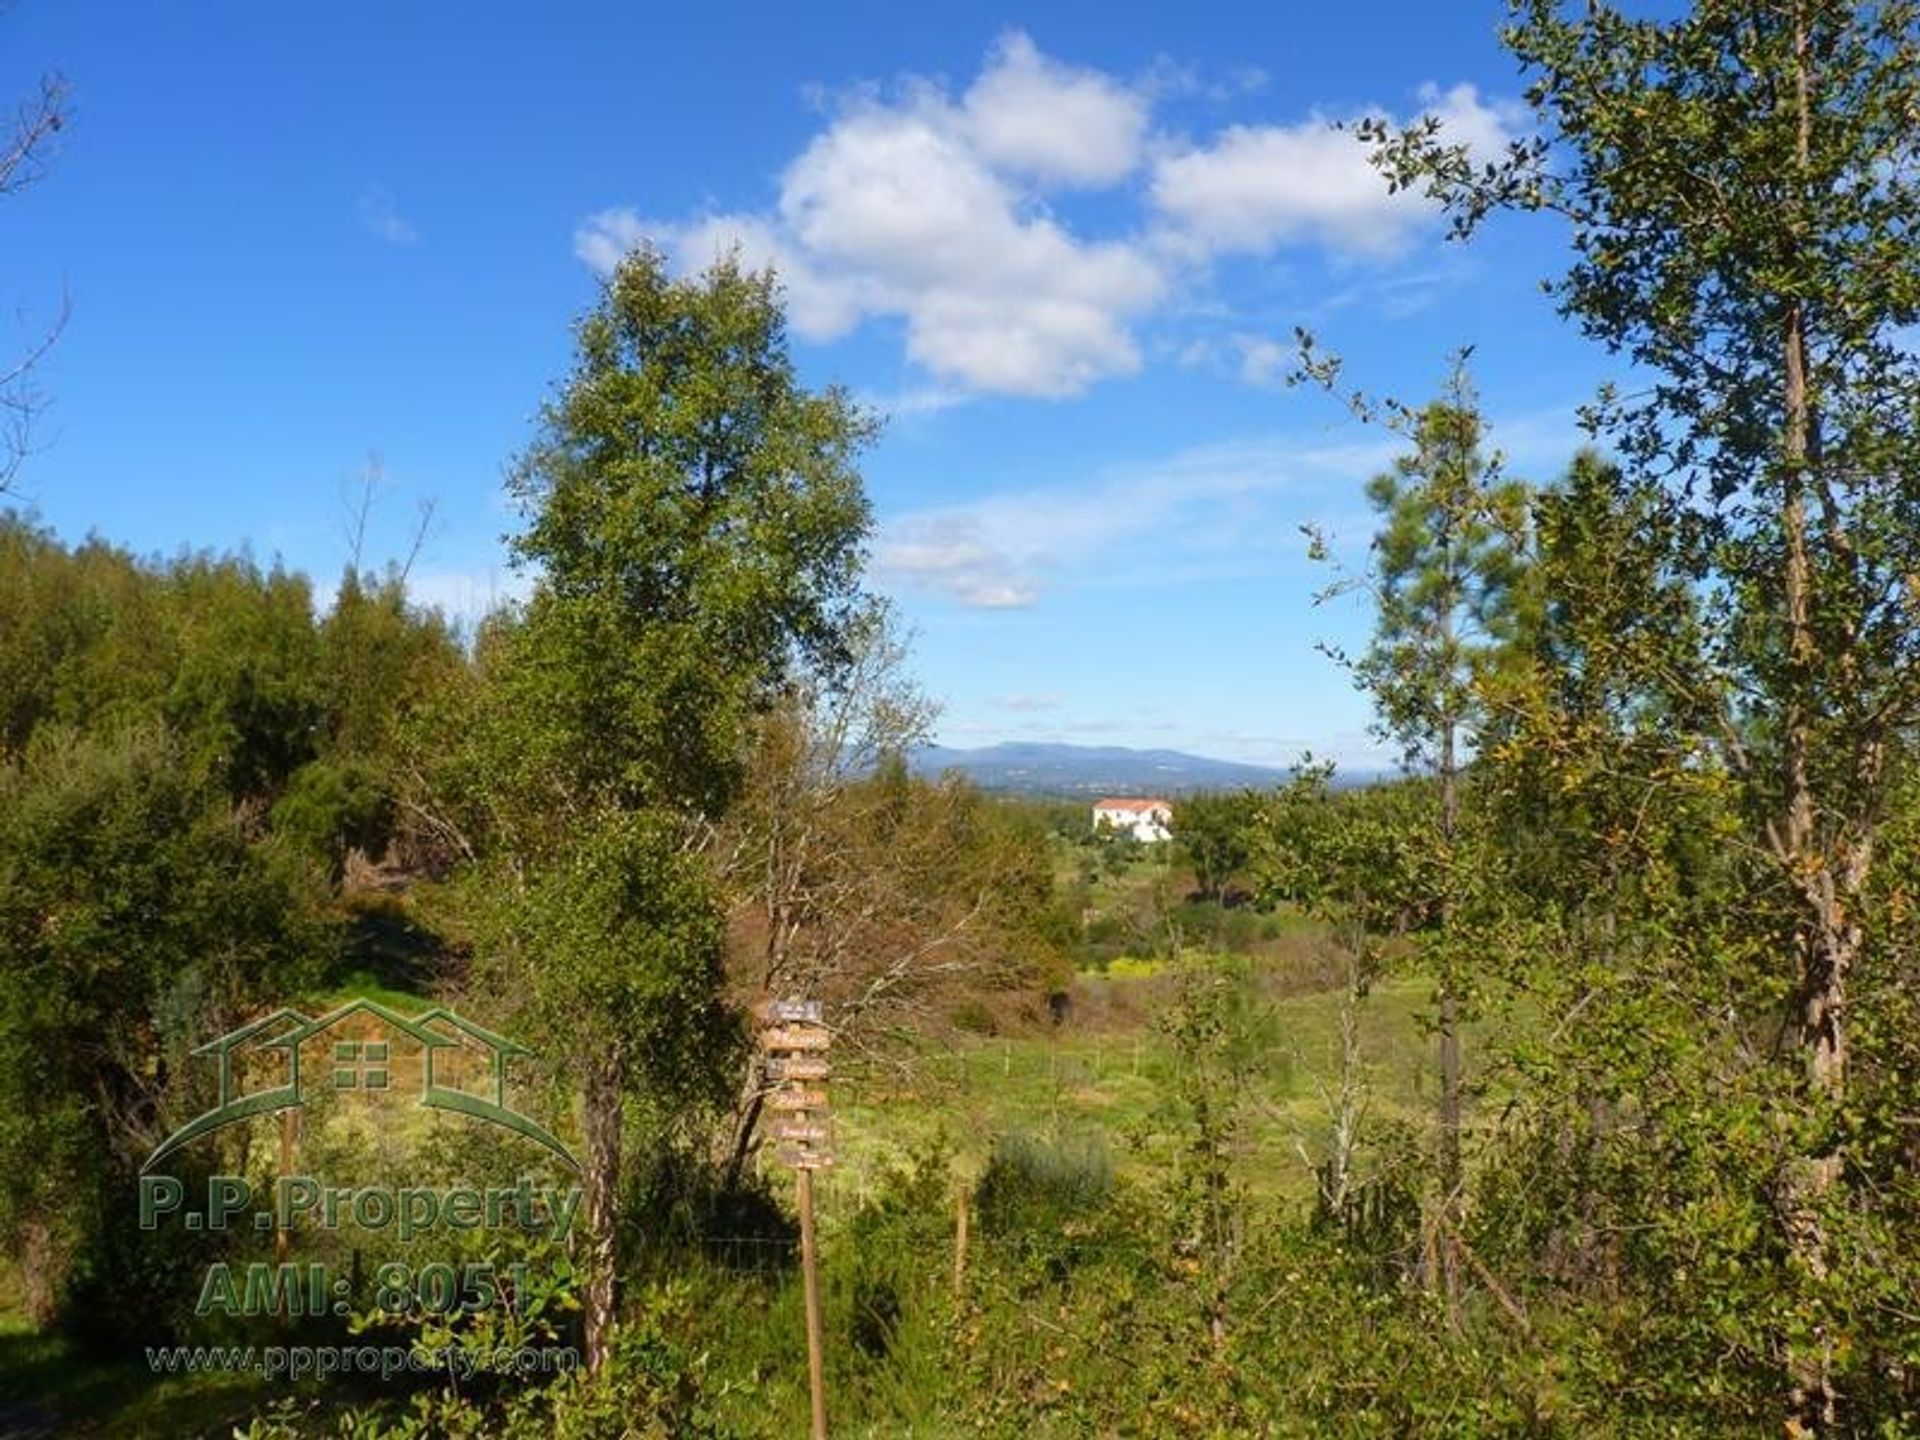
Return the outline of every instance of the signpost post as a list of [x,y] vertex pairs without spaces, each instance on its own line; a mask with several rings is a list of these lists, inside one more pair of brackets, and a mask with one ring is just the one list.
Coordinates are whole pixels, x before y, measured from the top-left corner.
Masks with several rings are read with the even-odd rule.
[[768,1107],[780,1116],[771,1127],[772,1138],[779,1143],[778,1159],[795,1170],[800,1226],[813,1440],[827,1440],[823,1358],[823,1337],[812,1182],[814,1171],[833,1165],[829,1142],[827,1095],[823,1083],[831,1072],[826,1056],[831,1041],[818,1001],[784,1000],[767,1003],[759,1042],[768,1055],[768,1073],[778,1086],[768,1098]]

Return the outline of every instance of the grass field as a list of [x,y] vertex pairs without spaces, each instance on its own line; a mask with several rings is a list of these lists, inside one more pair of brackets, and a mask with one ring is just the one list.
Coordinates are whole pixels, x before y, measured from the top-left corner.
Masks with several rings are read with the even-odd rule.
[[[1142,1179],[1175,1163],[1180,1121],[1173,1108],[1176,1055],[1145,1006],[1149,1013],[1127,1028],[1080,1029],[1069,1023],[1051,1034],[959,1038],[947,1046],[926,1049],[891,1076],[876,1073],[836,1085],[834,1146],[841,1162],[822,1187],[831,1214],[857,1206],[879,1170],[940,1138],[949,1146],[963,1171],[978,1173],[999,1134],[1099,1134],[1112,1152],[1120,1176]],[[1322,1089],[1338,1083],[1341,993],[1329,992],[1279,998],[1269,1002],[1273,1045],[1264,1069],[1246,1098],[1239,1152],[1241,1175],[1255,1192],[1306,1196],[1313,1182],[1304,1154],[1320,1158],[1330,1122]],[[1430,1042],[1419,1016],[1431,993],[1425,980],[1411,977],[1379,983],[1358,1007],[1359,1036],[1375,1121],[1415,1118],[1428,1105],[1434,1081]],[[1150,973],[1104,979],[1105,987],[1166,991]]]

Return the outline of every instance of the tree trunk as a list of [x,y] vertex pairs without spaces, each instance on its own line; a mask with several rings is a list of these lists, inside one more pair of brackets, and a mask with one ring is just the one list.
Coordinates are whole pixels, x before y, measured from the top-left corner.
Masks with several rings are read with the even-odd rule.
[[[1451,973],[1452,957],[1443,958],[1438,998],[1440,1088],[1438,1170],[1440,1194],[1438,1259],[1440,1283],[1451,1321],[1458,1322],[1460,1295],[1459,1259],[1456,1239],[1460,1230],[1463,1175],[1461,1149],[1462,1101],[1462,1063],[1456,988]],[[1458,829],[1457,739],[1455,722],[1449,718],[1443,726],[1440,771],[1441,834],[1453,865],[1451,851]],[[1450,907],[1443,895],[1439,920],[1443,946],[1446,942]],[[1451,613],[1448,609],[1446,641],[1450,649],[1452,642]]]
[[[1784,406],[1782,524],[1788,660],[1782,721],[1784,814],[1776,849],[1803,907],[1795,938],[1798,1027],[1808,1097],[1824,1137],[1830,1116],[1845,1103],[1848,1059],[1844,1004],[1848,978],[1862,935],[1837,887],[1834,860],[1816,835],[1817,798],[1809,764],[1816,710],[1814,677],[1820,649],[1813,625],[1813,591],[1806,497],[1817,435],[1809,372],[1808,316],[1799,298],[1788,299],[1783,322]],[[1823,1138],[1790,1166],[1780,1185],[1782,1228],[1795,1264],[1813,1287],[1816,1313],[1822,1304],[1817,1292],[1829,1271],[1829,1240],[1820,1215],[1841,1180],[1841,1158],[1836,1140]],[[1831,1374],[1832,1338],[1816,1318],[1810,1337],[1789,1352],[1790,1427],[1810,1434],[1838,1431],[1838,1399]],[[1796,4],[1794,15],[1798,177],[1805,177],[1811,156],[1811,57],[1804,9]],[[1862,843],[1851,858],[1849,878],[1863,881],[1868,848]]]
[[624,1104],[623,1063],[616,1054],[595,1066],[588,1077],[585,1099],[586,1172],[585,1177],[586,1228],[589,1250],[583,1314],[588,1369],[599,1370],[607,1359],[616,1312],[617,1214]]
[[730,1192],[737,1189],[744,1174],[746,1163],[753,1151],[759,1121],[763,1113],[767,1093],[765,1063],[758,1053],[748,1056],[745,1076],[735,1103],[733,1125],[725,1159],[723,1187]]
[[58,1317],[64,1266],[50,1224],[37,1216],[28,1220],[22,1228],[19,1256],[19,1267],[24,1297],[24,1307],[30,1324],[39,1332],[48,1329]]
[[1439,1251],[1441,1286],[1452,1317],[1457,1319],[1460,1286],[1458,1257],[1454,1238],[1459,1231],[1462,1170],[1460,1137],[1462,1117],[1461,1092],[1461,1050],[1458,1029],[1458,1001],[1451,988],[1443,987],[1439,999],[1439,1053],[1441,1077],[1439,1178],[1442,1236]]

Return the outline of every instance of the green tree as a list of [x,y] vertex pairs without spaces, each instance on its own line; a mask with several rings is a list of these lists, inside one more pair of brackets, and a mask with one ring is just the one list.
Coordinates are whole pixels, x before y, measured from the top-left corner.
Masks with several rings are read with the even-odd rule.
[[739,781],[753,715],[797,662],[841,666],[861,603],[860,567],[871,514],[853,461],[875,434],[874,422],[837,389],[809,393],[793,371],[775,279],[726,259],[697,279],[675,280],[658,253],[641,249],[609,279],[602,302],[578,324],[575,369],[541,415],[539,434],[511,474],[510,489],[529,519],[512,550],[539,582],[526,614],[534,654],[529,700],[570,755],[557,769],[573,787],[712,816],[724,810]]
[[1180,972],[1176,996],[1157,1022],[1174,1055],[1174,1090],[1183,1131],[1180,1159],[1175,1178],[1175,1210],[1184,1219],[1177,1247],[1197,1260],[1202,1282],[1201,1309],[1215,1353],[1226,1351],[1233,1276],[1245,1241],[1246,1205],[1233,1163],[1247,1117],[1249,1094],[1269,1063],[1275,1040],[1272,1009],[1261,1000],[1246,962],[1225,958],[1210,960],[1174,955]]
[[396,572],[378,580],[349,572],[342,576],[332,607],[318,627],[317,671],[321,682],[325,712],[324,747],[332,759],[389,760],[399,729],[416,706],[448,679],[461,660],[458,647],[445,621],[434,611],[423,611],[409,604],[403,577]]
[[1665,480],[1667,501],[1699,528],[1698,571],[1711,604],[1711,659],[1738,701],[1719,728],[1723,761],[1739,781],[1769,870],[1755,873],[1746,910],[1777,945],[1802,1089],[1790,1112],[1799,1151],[1779,1177],[1778,1227],[1802,1298],[1784,1334],[1796,1426],[1832,1430],[1842,1423],[1837,1366],[1872,1364],[1845,1330],[1851,1285],[1836,1274],[1841,1228],[1865,1215],[1873,1186],[1847,1195],[1849,1146],[1857,1139],[1852,1029],[1869,998],[1851,990],[1867,956],[1881,829],[1920,720],[1920,478],[1920,359],[1902,332],[1920,318],[1920,9],[1908,0],[1703,0],[1678,18],[1635,18],[1604,2],[1567,11],[1552,0],[1520,0],[1503,39],[1528,72],[1540,131],[1501,164],[1478,169],[1429,124],[1396,135],[1371,127],[1389,174],[1446,202],[1462,234],[1503,208],[1549,212],[1567,221],[1575,257],[1554,293],[1585,332],[1633,361],[1651,384],[1602,395],[1592,414],[1632,466]]
[[[524,616],[483,641],[487,679],[475,725],[479,759],[470,767],[492,835],[527,882],[530,911],[553,956],[522,950],[528,965],[555,969],[520,986],[547,1011],[546,1046],[584,1093],[588,1229],[594,1254],[585,1307],[590,1362],[602,1363],[615,1308],[623,1104],[643,1086],[663,1087],[662,1064],[683,1067],[668,1092],[703,1093],[716,1074],[722,1089],[737,1022],[720,1004],[715,893],[683,873],[739,789],[754,721],[800,664],[828,675],[849,656],[869,512],[854,461],[874,426],[839,390],[809,393],[794,374],[775,278],[724,259],[698,278],[673,278],[659,253],[640,249],[620,265],[577,328],[576,362],[509,484],[528,517],[513,552],[536,582]],[[538,897],[585,874],[572,905],[548,906]]]
[[1372,1107],[1368,1068],[1359,1043],[1359,1018],[1373,981],[1386,969],[1391,942],[1432,932],[1442,892],[1441,861],[1433,844],[1434,786],[1426,779],[1405,779],[1341,791],[1331,789],[1333,766],[1306,761],[1267,801],[1249,869],[1259,896],[1266,901],[1285,900],[1330,927],[1344,964],[1339,1022],[1341,1042],[1337,1074],[1320,1088],[1329,1124],[1325,1158],[1315,1163],[1318,1205],[1325,1216],[1339,1218],[1354,1195]]
[[178,742],[156,727],[91,738],[54,726],[42,731],[18,760],[0,765],[0,1126],[0,1233],[20,1258],[34,1319],[50,1319],[110,1213],[124,1215],[134,1173],[184,1105],[169,1103],[199,1075],[190,1049],[234,1023],[246,1006],[295,994],[316,978],[321,942],[306,872],[251,834]]
[[[1436,844],[1449,887],[1460,877],[1461,779],[1469,754],[1489,719],[1483,693],[1490,673],[1506,657],[1522,613],[1520,583],[1525,567],[1527,504],[1525,487],[1502,477],[1498,460],[1483,451],[1482,424],[1462,357],[1441,397],[1410,418],[1411,450],[1368,485],[1368,497],[1382,519],[1365,583],[1377,607],[1374,639],[1353,667],[1357,682],[1374,697],[1380,733],[1400,745],[1409,768],[1429,773],[1436,779]],[[1468,974],[1461,968],[1465,949],[1448,930],[1455,895],[1444,889],[1435,903],[1436,932],[1424,950],[1435,970],[1440,1077],[1438,1168],[1441,1226],[1448,1236],[1457,1233],[1461,1192],[1462,1057],[1458,1022]],[[1454,1243],[1445,1237],[1439,1247],[1442,1283],[1450,1302],[1457,1302],[1459,1281]]]
[[1204,898],[1220,900],[1229,881],[1251,858],[1251,828],[1257,812],[1257,796],[1247,792],[1239,794],[1199,793],[1181,800],[1175,807],[1172,827],[1175,839],[1194,870],[1196,886]]

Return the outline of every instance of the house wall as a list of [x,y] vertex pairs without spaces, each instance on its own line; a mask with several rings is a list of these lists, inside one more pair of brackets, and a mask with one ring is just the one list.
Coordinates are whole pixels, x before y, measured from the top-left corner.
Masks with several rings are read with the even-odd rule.
[[1093,813],[1095,826],[1103,822],[1132,834],[1134,838],[1145,843],[1156,843],[1170,838],[1170,812],[1160,808],[1145,812],[1118,810],[1095,807]]

